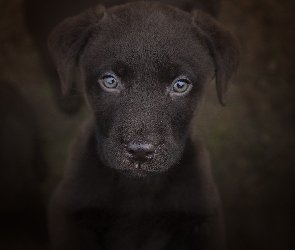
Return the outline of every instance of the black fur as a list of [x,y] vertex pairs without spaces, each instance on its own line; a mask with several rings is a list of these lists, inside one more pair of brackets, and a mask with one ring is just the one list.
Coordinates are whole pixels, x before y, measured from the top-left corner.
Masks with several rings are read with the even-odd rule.
[[[49,47],[59,73],[64,93],[68,93],[77,86],[77,79],[81,80],[87,102],[92,112],[92,117],[80,134],[71,152],[64,179],[55,193],[51,209],[51,234],[53,249],[223,249],[224,244],[222,218],[219,197],[212,177],[207,153],[199,141],[190,137],[190,127],[203,93],[204,87],[216,76],[217,89],[219,100],[223,105],[226,86],[238,63],[238,52],[236,42],[229,33],[222,28],[206,13],[196,10],[191,14],[170,6],[152,2],[137,2],[106,9],[100,6],[63,21],[51,34],[49,40]],[[174,85],[181,79],[189,87],[182,93],[177,92]],[[114,88],[105,87],[105,79],[110,76],[118,85]]]
[[[83,103],[83,99],[79,93],[78,86],[71,88],[68,93],[64,92],[63,95],[60,90],[60,85],[58,79],[58,74],[48,52],[47,45],[47,39],[49,34],[55,26],[67,17],[73,16],[78,14],[84,10],[98,3],[99,3],[108,8],[120,4],[131,2],[135,0],[74,0],[76,1],[68,0],[24,0],[25,18],[28,29],[41,53],[43,63],[53,89],[56,102],[61,110],[70,114],[75,114]],[[161,2],[172,5],[188,12],[190,12],[194,9],[200,9],[207,12],[216,17],[219,9],[219,0],[162,0]]]

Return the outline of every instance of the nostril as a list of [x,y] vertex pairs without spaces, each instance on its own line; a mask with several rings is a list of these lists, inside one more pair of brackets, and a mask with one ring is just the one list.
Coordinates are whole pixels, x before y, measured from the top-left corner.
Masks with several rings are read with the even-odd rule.
[[138,161],[142,161],[142,162],[150,159],[153,158],[154,152],[155,152],[155,148],[153,144],[147,143],[138,143],[132,142],[126,145],[128,146],[126,147],[127,151],[134,160]]

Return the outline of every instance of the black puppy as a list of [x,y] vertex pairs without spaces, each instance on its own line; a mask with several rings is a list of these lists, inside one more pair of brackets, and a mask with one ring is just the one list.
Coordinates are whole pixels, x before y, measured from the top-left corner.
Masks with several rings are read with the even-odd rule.
[[106,9],[99,6],[63,22],[50,34],[49,47],[59,73],[64,93],[70,93],[72,88],[76,88],[79,78],[85,93],[85,97],[93,115],[90,121],[85,125],[72,149],[64,179],[54,194],[50,215],[52,244],[54,249],[191,249],[222,249],[224,245],[222,218],[219,197],[211,173],[209,160],[205,150],[199,140],[190,138],[190,125],[202,96],[204,88],[215,76],[219,100],[223,104],[227,83],[238,65],[238,52],[236,42],[228,32],[222,28],[209,15],[197,10],[190,14],[173,7],[153,2],[137,2]]

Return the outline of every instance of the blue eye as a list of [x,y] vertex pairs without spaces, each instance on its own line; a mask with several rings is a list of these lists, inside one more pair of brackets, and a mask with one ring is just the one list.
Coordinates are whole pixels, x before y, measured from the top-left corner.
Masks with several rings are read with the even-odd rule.
[[185,79],[180,79],[176,81],[173,85],[173,91],[178,93],[182,93],[186,91],[189,87],[189,81]]
[[111,76],[104,76],[101,80],[102,84],[107,88],[114,89],[118,87],[118,81],[115,77]]

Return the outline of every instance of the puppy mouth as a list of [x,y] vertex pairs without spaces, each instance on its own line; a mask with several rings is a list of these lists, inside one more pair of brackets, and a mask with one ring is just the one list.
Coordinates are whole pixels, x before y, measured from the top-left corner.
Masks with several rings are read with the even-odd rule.
[[155,155],[156,154],[151,154],[147,156],[141,157],[143,156],[136,156],[136,157],[128,153],[126,153],[125,156],[132,165],[134,165],[134,168],[137,169],[144,167],[151,163]]
[[143,163],[136,162],[135,164],[134,162],[133,168],[128,168],[122,169],[121,168],[120,173],[126,177],[132,179],[148,179],[154,177],[158,175],[164,171],[159,171],[143,168]]
[[129,162],[127,170],[130,171],[137,171],[154,172],[158,172],[155,168],[154,170],[153,163],[150,161],[152,160],[147,160],[143,161],[137,160],[131,158],[131,160],[129,157],[128,162]]
[[134,179],[147,179],[158,175],[164,171],[158,168],[156,168],[151,159],[149,160],[142,161],[131,159],[129,157],[127,165],[125,168],[119,170],[123,175],[129,178]]
[[132,169],[131,167],[131,170],[138,171],[155,172],[160,172],[156,170],[157,169],[151,168],[151,164],[147,161],[142,162],[140,161],[131,161],[131,163],[133,167]]

